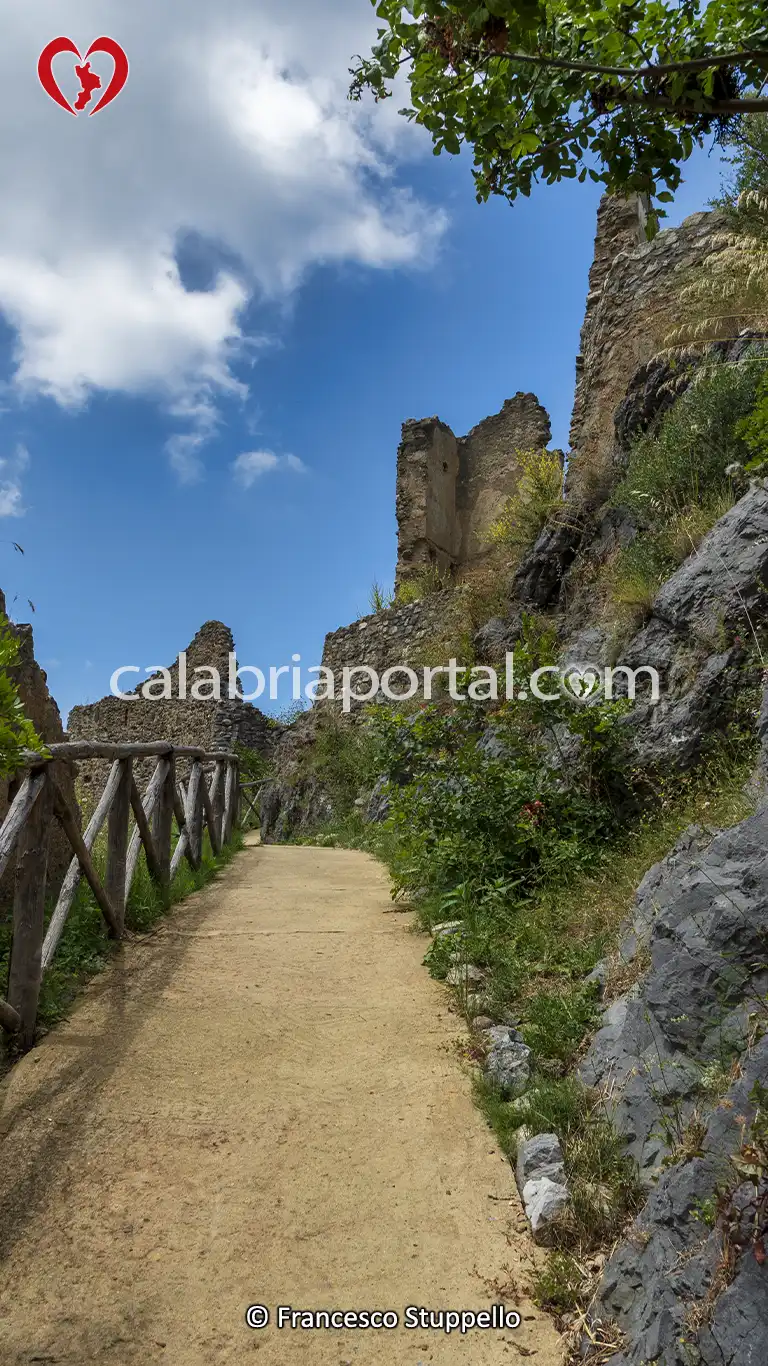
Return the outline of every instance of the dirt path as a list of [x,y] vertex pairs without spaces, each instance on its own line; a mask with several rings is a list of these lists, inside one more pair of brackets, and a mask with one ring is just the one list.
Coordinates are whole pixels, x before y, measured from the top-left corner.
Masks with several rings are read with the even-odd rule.
[[556,1336],[547,1318],[519,1298],[520,1329],[476,1331],[468,1338],[421,1329],[385,1331],[251,1330],[243,1320],[247,1305],[353,1309],[484,1309],[497,1298],[487,1283],[518,1275],[526,1249],[511,1173],[476,1111],[453,1048],[459,1022],[421,965],[425,940],[409,932],[409,917],[391,913],[384,872],[363,853],[300,847],[250,847],[213,885],[181,906],[150,939],[130,944],[114,967],[93,982],[72,1018],[25,1058],[0,1088],[0,1359],[4,1366],[38,1363],[162,1366],[279,1366],[304,1360],[316,1366],[413,1366],[459,1359],[483,1366],[534,1356],[531,1366],[553,1366],[560,1361]]

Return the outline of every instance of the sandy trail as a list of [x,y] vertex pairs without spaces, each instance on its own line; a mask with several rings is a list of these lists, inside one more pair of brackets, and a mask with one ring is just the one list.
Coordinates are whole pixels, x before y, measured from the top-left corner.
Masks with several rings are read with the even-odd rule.
[[391,912],[385,874],[371,858],[349,850],[251,846],[210,886],[179,907],[150,938],[129,943],[118,961],[89,987],[70,1021],[53,1031],[0,1085],[0,1363],[210,1366],[249,1362],[269,1366],[306,1361],[316,1366],[411,1366],[464,1359],[481,1366],[532,1358],[532,1366],[554,1366],[560,1359],[556,1335],[548,1319],[519,1296],[510,1300],[524,1318],[519,1330],[476,1331],[468,1339],[420,1329],[390,1331],[250,1330],[243,1319],[247,1305],[350,1309],[485,1308],[496,1298],[490,1283],[523,1279],[528,1255],[512,1174],[475,1109],[453,1046],[460,1024],[421,965],[425,940],[409,932],[409,917]]

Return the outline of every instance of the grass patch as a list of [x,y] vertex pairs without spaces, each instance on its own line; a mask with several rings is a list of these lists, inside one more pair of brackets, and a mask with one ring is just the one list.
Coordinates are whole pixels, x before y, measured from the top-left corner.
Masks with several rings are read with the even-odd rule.
[[572,1077],[555,1080],[537,1073],[529,1089],[516,1100],[506,1100],[481,1076],[475,1082],[475,1101],[511,1163],[516,1159],[520,1130],[530,1133],[556,1133],[560,1139],[568,1182],[572,1197],[572,1209],[558,1236],[560,1252],[574,1251],[581,1257],[615,1238],[641,1205],[641,1192],[635,1164],[628,1158],[606,1112],[602,1098]]
[[515,457],[520,473],[516,489],[506,501],[497,519],[491,524],[487,536],[488,543],[505,549],[516,562],[534,542],[551,516],[563,507],[563,463],[561,452],[544,449],[516,450]]

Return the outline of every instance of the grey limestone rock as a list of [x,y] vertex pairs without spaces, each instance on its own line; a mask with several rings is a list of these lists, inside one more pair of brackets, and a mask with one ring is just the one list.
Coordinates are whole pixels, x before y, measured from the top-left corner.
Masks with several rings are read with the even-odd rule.
[[562,1185],[567,1185],[562,1150],[557,1135],[544,1133],[528,1138],[519,1144],[515,1171],[518,1188],[521,1194],[527,1183],[545,1176]]
[[545,1175],[528,1181],[523,1189],[522,1196],[525,1212],[530,1224],[534,1242],[545,1245],[551,1241],[556,1229],[570,1204],[570,1193],[565,1185]]

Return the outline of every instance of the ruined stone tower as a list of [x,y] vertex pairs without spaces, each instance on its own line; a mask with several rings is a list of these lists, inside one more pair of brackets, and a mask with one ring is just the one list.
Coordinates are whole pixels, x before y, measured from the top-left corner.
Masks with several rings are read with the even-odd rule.
[[396,509],[398,524],[398,555],[396,584],[426,565],[434,565],[442,574],[471,563],[487,552],[486,533],[520,478],[517,451],[547,447],[551,437],[550,418],[534,394],[520,392],[505,402],[500,412],[479,423],[465,437],[457,438],[449,427],[437,418],[406,421],[398,453]]
[[615,446],[614,415],[635,372],[661,350],[671,329],[680,318],[679,293],[688,276],[717,246],[725,224],[720,212],[699,212],[688,217],[679,227],[665,230],[649,242],[645,236],[646,206],[639,195],[625,199],[604,195],[598,210],[594,257],[576,367],[576,388],[570,435],[571,450],[566,485],[568,495],[590,503],[601,502],[615,477],[614,460]]

